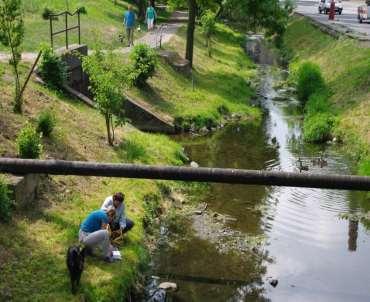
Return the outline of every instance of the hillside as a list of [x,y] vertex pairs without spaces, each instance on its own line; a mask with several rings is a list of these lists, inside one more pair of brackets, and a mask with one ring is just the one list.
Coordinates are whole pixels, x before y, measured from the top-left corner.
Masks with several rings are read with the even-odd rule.
[[361,173],[370,175],[370,79],[370,48],[363,45],[358,41],[343,37],[336,39],[322,32],[310,24],[306,18],[298,17],[292,19],[288,27],[285,37],[285,43],[292,53],[293,57],[290,67],[293,71],[303,61],[308,60],[316,63],[320,66],[331,93],[330,101],[331,103],[331,111],[339,116],[339,121],[334,132],[344,141],[346,149],[360,161],[359,169]]
[[[156,181],[64,176],[55,176],[45,179],[36,203],[24,209],[17,209],[10,224],[0,224],[0,301],[81,301],[84,297],[91,301],[117,301],[124,293],[134,280],[140,267],[146,262],[147,252],[144,246],[144,231],[141,220],[145,214],[143,207],[144,200],[162,199],[159,187]],[[50,158],[113,162],[132,162],[152,164],[182,164],[182,147],[163,135],[145,134],[127,125],[118,132],[118,144],[113,149],[106,144],[104,118],[97,112],[74,100],[33,83],[26,91],[23,115],[14,114],[11,107],[12,79],[9,69],[6,65],[1,65],[0,90],[2,97],[0,101],[0,156],[17,157],[16,138],[19,131],[26,123],[34,123],[40,111],[50,108],[55,115],[57,122],[55,131],[50,139],[43,139],[44,147],[42,158]],[[128,216],[134,219],[136,225],[126,238],[123,248],[123,262],[108,265],[94,258],[88,258],[85,271],[82,278],[82,293],[74,298],[70,293],[69,281],[65,263],[65,255],[67,247],[76,242],[79,225],[89,212],[99,207],[104,198],[116,191],[123,191],[127,197]]]
[[[135,98],[147,102],[158,110],[171,114],[181,125],[188,126],[193,122],[199,127],[210,124],[219,124],[225,112],[236,113],[251,121],[261,122],[260,111],[251,105],[251,100],[255,93],[254,89],[251,85],[257,74],[254,63],[247,57],[242,47],[245,40],[244,36],[226,26],[218,24],[217,31],[212,43],[212,57],[208,56],[203,35],[198,27],[195,33],[194,62],[193,67],[194,89],[192,78],[178,73],[166,63],[160,61],[159,67],[154,77],[149,80],[147,86],[142,89],[131,89],[130,94]],[[181,56],[185,54],[186,34],[186,28],[182,27],[178,32],[164,48],[168,50],[176,51]]]

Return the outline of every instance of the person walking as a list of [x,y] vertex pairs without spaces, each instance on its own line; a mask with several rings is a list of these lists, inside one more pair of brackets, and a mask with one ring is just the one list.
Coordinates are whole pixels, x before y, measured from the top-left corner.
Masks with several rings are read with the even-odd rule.
[[126,28],[126,32],[128,41],[128,46],[134,45],[133,41],[134,37],[134,29],[136,18],[133,9],[132,5],[128,5],[128,10],[124,13],[123,20],[124,27]]
[[157,17],[157,16],[156,12],[154,8],[151,4],[149,1],[149,3],[146,12],[146,20],[148,28],[148,31],[152,31],[150,30],[154,29],[154,22]]

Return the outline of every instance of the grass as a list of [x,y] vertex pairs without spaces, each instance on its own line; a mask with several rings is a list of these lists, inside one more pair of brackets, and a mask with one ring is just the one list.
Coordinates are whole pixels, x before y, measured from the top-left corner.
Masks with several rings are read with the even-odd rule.
[[[86,15],[81,15],[81,41],[91,47],[95,42],[96,35],[100,37],[104,45],[115,48],[124,46],[119,42],[118,35],[124,32],[123,25],[123,14],[130,2],[137,11],[134,1],[127,1],[117,0],[116,6],[113,0],[22,0],[25,29],[25,37],[23,47],[24,51],[35,51],[39,49],[40,43],[44,42],[49,43],[50,39],[50,28],[49,21],[42,18],[43,9],[47,7],[55,12],[60,12],[66,10],[66,3],[69,2],[69,9],[72,13],[78,8],[83,6],[88,11]],[[53,22],[53,27],[54,31],[64,29],[65,23],[64,18],[61,17]],[[55,37],[54,47],[61,47],[65,45],[65,36],[63,34]],[[78,42],[77,30],[70,32],[69,41],[70,44]],[[159,22],[166,20],[169,16],[169,12],[163,11],[159,11]],[[142,36],[146,31],[146,26],[141,24],[141,32],[136,31],[135,37]],[[69,26],[77,25],[77,17],[69,17]],[[4,46],[0,45],[0,50],[5,50]]]
[[[64,176],[52,176],[44,180],[36,202],[25,209],[17,207],[9,224],[0,224],[0,301],[120,301],[137,276],[138,272],[148,260],[148,252],[145,248],[145,238],[142,220],[145,214],[142,201],[153,195],[160,199],[164,181],[159,185],[157,181],[110,178]],[[50,138],[43,138],[44,150],[41,158],[50,158],[113,162],[130,162],[158,164],[182,164],[182,147],[165,136],[145,134],[127,125],[116,133],[119,144],[113,149],[106,144],[104,119],[98,112],[56,92],[32,83],[25,92],[24,115],[13,114],[11,103],[12,97],[12,79],[8,66],[0,64],[1,75],[0,90],[2,97],[0,101],[0,156],[8,156],[15,157],[17,152],[15,142],[18,132],[27,122],[35,124],[40,111],[48,109],[55,115],[56,124]],[[136,224],[134,228],[126,237],[122,249],[123,261],[109,265],[95,258],[88,257],[85,271],[82,278],[81,292],[76,297],[70,294],[69,280],[65,263],[65,254],[68,246],[76,242],[79,225],[89,212],[100,207],[104,198],[116,191],[122,191],[126,194],[128,215]],[[134,142],[140,151],[138,155],[127,142]]]
[[319,65],[330,92],[329,104],[330,112],[338,116],[338,122],[334,130],[334,135],[338,136],[343,140],[348,151],[361,161],[369,155],[370,146],[370,48],[362,46],[358,41],[350,39],[344,37],[336,39],[322,32],[310,24],[307,19],[300,17],[293,17],[289,25],[285,37],[285,44],[292,52],[293,58],[290,65],[290,69],[295,72],[300,64],[304,61],[310,61]]
[[[129,92],[133,97],[147,102],[160,111],[167,113],[178,119],[194,121],[202,126],[208,122],[213,123],[217,122],[221,119],[220,108],[226,108],[232,113],[239,113],[251,120],[259,121],[261,117],[258,109],[252,107],[249,102],[254,93],[253,89],[246,83],[257,74],[253,64],[243,51],[241,46],[244,40],[242,35],[223,25],[218,25],[216,34],[213,41],[213,57],[208,56],[204,40],[198,29],[195,34],[194,61],[194,90],[192,79],[180,74],[171,68],[168,64],[161,62],[154,77],[149,80],[146,89],[133,89]],[[186,29],[182,27],[177,34],[164,48],[174,50],[182,56],[185,52],[186,34]]]

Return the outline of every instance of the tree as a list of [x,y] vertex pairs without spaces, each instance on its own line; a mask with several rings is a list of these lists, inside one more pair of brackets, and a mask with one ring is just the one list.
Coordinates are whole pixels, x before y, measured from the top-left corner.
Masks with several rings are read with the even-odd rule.
[[185,57],[190,63],[190,67],[192,67],[193,63],[193,56],[194,40],[195,22],[197,10],[197,4],[196,0],[188,0],[188,4],[189,14],[187,32],[186,49],[186,53]]
[[125,122],[125,118],[123,115],[123,105],[124,103],[123,90],[131,85],[132,81],[131,77],[131,73],[125,65],[119,61],[119,57],[111,52],[104,52],[98,49],[92,55],[84,57],[82,65],[84,71],[88,74],[91,86],[90,89],[94,96],[94,100],[96,101],[97,107],[105,119],[107,134],[107,138],[109,145],[113,145],[115,138],[114,130],[116,126]]
[[11,58],[9,63],[13,68],[15,79],[14,111],[18,113],[22,113],[22,101],[21,94],[20,77],[19,70],[18,66],[21,59],[21,45],[23,41],[24,35],[24,25],[22,17],[21,6],[21,0],[2,0],[0,4],[0,42],[5,46],[10,48],[11,54]]
[[140,21],[144,21],[145,20],[146,10],[146,0],[136,0],[136,2],[138,9],[138,18]]
[[202,31],[205,37],[206,42],[206,46],[208,50],[208,54],[211,58],[211,50],[212,36],[215,32],[216,28],[216,16],[212,11],[208,10],[206,10],[203,14],[200,21],[201,21]]
[[282,41],[282,35],[284,34],[290,13],[293,7],[292,1],[288,0],[283,1],[275,0],[266,0],[262,1],[258,0],[246,0],[242,1],[236,0],[225,0],[224,5],[223,15],[232,21],[237,22],[239,26],[247,30],[253,30],[264,29],[267,36],[275,36],[275,41],[279,46]]

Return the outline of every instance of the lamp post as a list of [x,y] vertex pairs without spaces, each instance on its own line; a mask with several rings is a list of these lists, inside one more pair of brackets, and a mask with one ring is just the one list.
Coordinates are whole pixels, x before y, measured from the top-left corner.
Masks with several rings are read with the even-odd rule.
[[335,0],[331,0],[329,12],[329,20],[330,20],[334,21],[335,17]]

